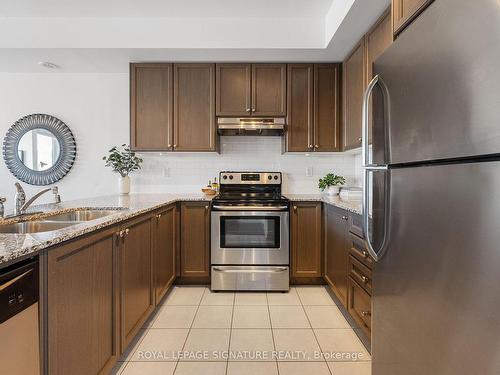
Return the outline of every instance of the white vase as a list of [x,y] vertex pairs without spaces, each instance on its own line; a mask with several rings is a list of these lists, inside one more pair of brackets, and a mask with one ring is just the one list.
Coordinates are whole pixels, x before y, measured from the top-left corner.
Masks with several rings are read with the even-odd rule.
[[339,195],[340,189],[340,187],[338,186],[328,186],[326,190],[326,194],[330,196],[334,196]]
[[130,178],[128,175],[124,177],[120,176],[119,177],[118,184],[119,194],[122,195],[128,195],[130,192]]

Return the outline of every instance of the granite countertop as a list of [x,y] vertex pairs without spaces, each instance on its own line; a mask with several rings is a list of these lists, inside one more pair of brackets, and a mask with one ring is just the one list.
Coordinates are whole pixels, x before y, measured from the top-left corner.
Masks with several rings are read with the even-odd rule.
[[[76,209],[93,208],[106,209],[121,208],[114,213],[105,217],[89,221],[83,222],[54,231],[28,234],[0,234],[0,268],[15,262],[37,254],[44,249],[57,244],[120,222],[173,203],[181,201],[210,201],[213,197],[200,194],[167,194],[137,193],[126,196],[115,195],[70,201],[61,203],[35,206],[31,208],[31,212],[43,210],[43,214],[35,214],[22,219],[40,219],[54,214],[72,211]],[[343,201],[337,196],[332,197],[320,194],[287,194],[286,197],[293,201],[319,201],[330,204],[354,213],[361,214],[361,202],[353,201]],[[0,224],[7,224],[20,219],[0,220]]]
[[[114,213],[105,217],[77,224],[57,230],[48,232],[25,234],[0,234],[0,268],[9,264],[37,254],[42,250],[51,246],[120,222],[178,201],[210,201],[213,197],[200,194],[183,195],[179,194],[131,194],[127,196],[116,195],[70,201],[54,204],[33,206],[30,211],[43,211],[43,214],[35,214],[22,219],[40,219],[58,213],[68,212],[83,208],[96,208],[103,209],[122,208]],[[20,219],[6,220],[0,220],[0,224],[8,224]]]
[[338,207],[347,211],[361,215],[362,213],[362,202],[359,200],[355,200],[349,201],[341,199],[339,196],[329,196],[325,194],[285,194],[286,197],[292,201],[318,201]]

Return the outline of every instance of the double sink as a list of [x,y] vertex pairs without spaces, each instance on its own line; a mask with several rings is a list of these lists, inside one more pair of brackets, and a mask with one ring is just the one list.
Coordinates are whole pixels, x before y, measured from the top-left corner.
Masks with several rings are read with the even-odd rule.
[[85,222],[101,218],[114,214],[125,209],[120,207],[111,209],[92,209],[87,208],[83,209],[75,209],[75,210],[46,216],[41,219],[31,220],[8,224],[0,225],[0,234],[22,234],[48,232],[57,230]]

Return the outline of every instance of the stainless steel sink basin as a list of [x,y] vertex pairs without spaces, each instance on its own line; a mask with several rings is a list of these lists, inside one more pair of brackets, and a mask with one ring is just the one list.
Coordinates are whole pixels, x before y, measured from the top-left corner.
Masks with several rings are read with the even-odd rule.
[[117,213],[119,211],[123,209],[105,210],[83,209],[53,215],[45,217],[42,221],[59,222],[78,222],[94,220],[100,218]]
[[25,221],[27,222],[22,222],[10,224],[0,225],[0,233],[19,234],[36,233],[47,232],[56,230],[71,226],[77,223],[65,222],[58,222],[36,221]]

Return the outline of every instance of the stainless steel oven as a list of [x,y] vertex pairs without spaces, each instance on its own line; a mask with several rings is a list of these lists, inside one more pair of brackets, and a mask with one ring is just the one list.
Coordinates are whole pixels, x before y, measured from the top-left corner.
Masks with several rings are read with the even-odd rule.
[[289,290],[289,201],[281,195],[281,174],[277,172],[273,173],[253,172],[222,172],[220,176],[221,188],[220,194],[212,202],[211,225],[211,289],[216,290]]

